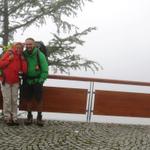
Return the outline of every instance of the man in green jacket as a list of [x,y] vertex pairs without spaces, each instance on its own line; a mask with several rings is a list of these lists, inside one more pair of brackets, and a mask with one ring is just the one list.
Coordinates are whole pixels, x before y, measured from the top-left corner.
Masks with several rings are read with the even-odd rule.
[[42,103],[42,94],[43,84],[46,79],[47,79],[48,73],[48,64],[45,56],[39,49],[35,47],[35,40],[32,38],[27,38],[25,41],[26,50],[24,52],[24,57],[26,58],[28,67],[27,72],[25,83],[25,99],[26,99],[28,104],[27,107],[28,110],[27,119],[25,123],[27,125],[28,125],[32,124],[33,120],[32,109],[30,103],[31,105],[31,100],[34,98],[36,100],[37,104],[37,125],[42,126],[43,126],[42,115],[41,109]]

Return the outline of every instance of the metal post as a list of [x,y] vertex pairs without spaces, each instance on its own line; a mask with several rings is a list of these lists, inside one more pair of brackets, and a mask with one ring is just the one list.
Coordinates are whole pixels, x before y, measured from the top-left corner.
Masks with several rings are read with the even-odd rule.
[[94,82],[90,82],[90,87],[88,91],[88,98],[87,103],[88,101],[87,112],[87,122],[90,122],[91,119],[92,109],[93,100],[94,96],[93,97],[94,91]]
[[94,96],[95,93],[94,88],[94,82],[91,82],[91,87],[92,85],[91,92],[91,99],[90,103],[89,116],[89,123],[91,121],[91,117],[93,112],[93,108]]

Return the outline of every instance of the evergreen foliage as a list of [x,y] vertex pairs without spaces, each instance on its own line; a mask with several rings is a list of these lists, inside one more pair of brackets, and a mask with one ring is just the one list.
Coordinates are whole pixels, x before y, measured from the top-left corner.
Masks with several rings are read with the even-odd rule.
[[99,70],[100,68],[103,69],[101,65],[98,63],[94,61],[83,58],[79,55],[74,53],[75,50],[77,45],[83,45],[85,41],[81,40],[80,37],[84,35],[86,35],[93,30],[97,29],[95,28],[89,28],[79,33],[76,33],[65,38],[61,38],[55,34],[54,33],[54,38],[49,43],[48,47],[49,51],[49,64],[55,72],[59,71],[63,73],[69,73],[70,71],[70,69],[75,70],[79,69],[80,70],[84,68],[86,72],[88,68],[94,72]]
[[[65,20],[63,20],[64,16],[70,17],[73,16],[77,16],[77,11],[82,8],[82,7],[86,1],[92,1],[90,0],[0,0],[0,37],[2,37],[4,41],[7,39],[6,36],[10,37],[10,35],[11,37],[15,31],[16,33],[16,30],[21,28],[25,29],[34,24],[38,26],[39,26],[45,23],[48,17],[51,18],[56,25],[58,30],[59,33],[61,28],[65,31],[67,30],[70,31],[72,27],[77,28],[77,27],[71,24]],[[7,46],[8,41],[4,42]]]
[[[74,54],[74,51],[77,45],[83,45],[84,41],[80,40],[81,36],[86,35],[96,28],[89,28],[79,33],[78,31],[78,27],[70,23],[63,18],[69,17],[73,17],[77,16],[77,12],[84,6],[85,2],[90,2],[93,0],[0,0],[0,36],[3,40],[3,45],[7,47],[9,40],[13,40],[13,36],[17,29],[21,29],[25,30],[32,25],[36,25],[40,27],[42,24],[48,23],[46,18],[50,18],[55,24],[57,28],[57,34],[53,34],[54,38],[50,41],[48,46],[49,54],[49,65],[51,65],[56,72],[56,68],[62,72],[68,73],[70,69],[79,69],[84,68],[85,70],[90,69],[94,71],[98,70],[101,66],[96,62],[82,58],[80,55]],[[73,28],[76,33],[68,37],[64,38],[59,37],[59,33],[63,32],[63,33],[71,31]]]

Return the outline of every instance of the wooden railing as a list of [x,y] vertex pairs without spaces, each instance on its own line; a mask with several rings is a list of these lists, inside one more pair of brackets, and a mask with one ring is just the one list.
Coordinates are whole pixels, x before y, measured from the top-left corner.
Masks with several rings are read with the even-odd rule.
[[[120,91],[104,90],[95,89],[95,83],[100,83],[115,84],[141,86],[150,86],[150,82],[129,81],[121,80],[101,79],[97,78],[77,77],[71,76],[49,75],[48,79],[67,80],[75,81],[90,82],[90,87],[86,88],[88,89],[82,88],[76,88],[70,87],[72,88],[60,87],[44,87],[43,100],[43,104],[42,111],[47,112],[73,113],[80,114],[86,114],[87,120],[88,121],[92,120],[91,119],[92,115],[107,115],[120,116],[143,117],[150,117],[150,94],[145,93],[129,92]],[[25,100],[20,102],[20,107],[19,105],[20,110],[26,110],[26,102]],[[36,104],[34,102],[32,106],[33,110],[37,110]],[[1,99],[1,105],[2,103],[2,97],[0,97]]]
[[95,78],[84,77],[68,76],[53,75],[49,75],[48,78],[49,79],[54,79],[65,80],[80,81],[94,82],[105,83],[120,84],[131,85],[146,86],[150,86],[150,82],[144,82],[136,81],[120,80],[105,79]]

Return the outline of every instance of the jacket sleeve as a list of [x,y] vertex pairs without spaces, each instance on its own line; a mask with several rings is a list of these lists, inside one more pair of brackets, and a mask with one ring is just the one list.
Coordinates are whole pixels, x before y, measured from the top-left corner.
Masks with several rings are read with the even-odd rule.
[[10,62],[9,57],[9,53],[6,52],[2,57],[1,59],[0,57],[0,69],[4,69]]
[[38,82],[41,83],[42,83],[47,79],[48,75],[48,63],[46,59],[44,54],[42,53],[40,53],[40,66],[41,70],[40,77]]

